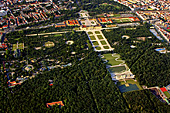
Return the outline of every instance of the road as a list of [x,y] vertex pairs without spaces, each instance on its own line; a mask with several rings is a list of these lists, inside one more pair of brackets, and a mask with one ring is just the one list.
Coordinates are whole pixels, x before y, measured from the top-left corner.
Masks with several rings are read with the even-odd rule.
[[70,32],[71,31],[66,31],[62,32],[54,32],[46,33],[34,34],[29,34],[25,36],[36,36],[39,35],[37,36],[43,35],[56,34],[58,34]]

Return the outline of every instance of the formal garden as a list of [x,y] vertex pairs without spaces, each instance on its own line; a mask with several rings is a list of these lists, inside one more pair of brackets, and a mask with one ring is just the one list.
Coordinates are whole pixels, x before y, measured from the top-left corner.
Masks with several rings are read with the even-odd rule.
[[105,54],[101,55],[104,56],[102,58],[106,60],[107,60],[107,64],[112,66],[124,64],[125,63],[122,59],[121,61],[120,55],[115,53],[113,54],[109,53],[111,54]]
[[125,66],[124,65],[122,66],[110,67],[108,69],[110,73],[119,72],[117,73],[122,72],[127,70]]

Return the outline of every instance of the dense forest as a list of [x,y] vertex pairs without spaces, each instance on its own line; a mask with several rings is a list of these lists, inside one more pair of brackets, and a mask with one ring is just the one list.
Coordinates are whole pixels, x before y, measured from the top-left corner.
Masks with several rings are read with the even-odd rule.
[[[170,64],[169,65],[170,59],[170,53],[162,54],[154,50],[155,48],[164,47],[168,48],[167,44],[160,41],[149,31],[149,27],[146,23],[142,26],[138,26],[134,29],[131,30],[127,28],[121,28],[115,29],[108,31],[107,30],[103,31],[104,34],[108,40],[111,45],[111,46],[115,48],[114,52],[120,54],[122,59],[124,59],[130,68],[133,74],[137,76],[135,77],[139,80],[140,84],[150,86],[165,86],[169,84],[170,84],[169,74],[169,70]],[[123,35],[127,35],[131,37],[128,39],[122,38]],[[145,40],[141,40],[136,38],[139,37],[145,37]],[[136,46],[136,48],[131,48],[131,45]],[[155,45],[155,43],[161,43],[161,45]],[[151,38],[146,38],[148,37],[153,37]]]
[[144,90],[140,91],[130,92],[123,93],[124,98],[125,96],[126,102],[127,102],[130,109],[130,112],[137,112],[141,111],[145,113],[169,113],[170,109],[170,106],[168,106],[163,103],[154,96],[153,95],[149,90]]

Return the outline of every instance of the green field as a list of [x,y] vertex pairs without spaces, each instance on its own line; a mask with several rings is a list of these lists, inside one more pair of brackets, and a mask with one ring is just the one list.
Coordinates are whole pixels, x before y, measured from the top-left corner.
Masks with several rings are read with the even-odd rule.
[[89,35],[94,33],[92,32],[88,32]]
[[104,46],[103,45],[104,49],[109,49],[109,46]]
[[95,31],[95,34],[100,34],[100,32],[99,31]]
[[[108,63],[106,64],[110,65],[115,66],[113,65],[118,65],[124,62],[125,61],[116,61],[115,59],[121,56],[118,54],[117,54],[113,56],[111,55],[113,54],[103,54],[104,58],[104,59],[108,60]],[[122,60],[120,58],[117,60]]]
[[96,36],[100,39],[103,39],[103,36],[102,35],[98,35]]
[[[126,83],[132,84],[136,84],[139,89],[139,90],[143,90],[144,89],[140,86],[139,82],[136,81],[136,82],[132,79],[130,80],[126,80]],[[123,81],[119,81],[117,84],[117,86],[120,86],[125,84],[125,82]]]
[[127,70],[126,69],[126,67],[124,66],[120,66],[116,67],[110,67],[109,70],[111,73],[115,72],[119,72]]
[[164,91],[166,92],[162,92],[167,96],[165,97],[170,98],[170,93],[168,91]]
[[95,40],[97,39],[93,36],[89,36],[91,40]]
[[99,44],[96,40],[95,42],[94,40],[93,45],[99,45]]
[[21,38],[15,38],[17,39],[13,39],[15,40],[19,40]]
[[104,41],[101,41],[102,46],[103,45],[104,45],[108,44]]

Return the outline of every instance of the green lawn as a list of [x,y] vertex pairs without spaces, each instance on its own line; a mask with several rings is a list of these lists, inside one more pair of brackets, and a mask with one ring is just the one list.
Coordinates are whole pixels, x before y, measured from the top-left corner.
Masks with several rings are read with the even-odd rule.
[[137,28],[126,28],[126,30],[132,30]]
[[17,44],[13,44],[13,46],[12,50],[15,51],[13,50],[17,49]]
[[118,9],[120,9],[120,7],[116,5],[115,7]]
[[[119,64],[124,62],[122,61],[116,61],[115,59],[121,56],[118,54],[117,54],[113,56],[111,55],[113,54],[103,54],[104,58],[104,59],[108,60],[108,63],[106,64],[114,66],[115,65],[119,65]],[[120,58],[117,60],[122,60]]]
[[100,41],[102,45],[105,45],[108,44],[104,41]]
[[109,46],[104,46],[103,45],[104,49],[109,49]]
[[101,50],[101,47],[96,47],[96,50]]
[[170,93],[168,91],[164,91],[166,92],[162,92],[167,96],[165,97],[170,98]]
[[95,31],[95,34],[100,34],[100,32],[99,31]]
[[96,36],[100,39],[103,39],[103,36],[102,35],[98,35]]
[[[140,86],[139,82],[135,82],[132,78],[131,80],[126,80],[126,83],[134,84],[136,84],[139,89],[142,90],[144,89]],[[116,84],[119,86],[126,84],[125,83],[124,81],[120,81]]]
[[19,40],[21,38],[15,38],[17,39],[13,39],[15,40]]
[[79,27],[77,27],[73,29],[77,30],[81,30],[80,29]]
[[114,14],[114,17],[120,17],[120,14]]
[[131,22],[131,20],[129,19],[121,19],[123,23],[124,22]]
[[92,32],[88,32],[89,35],[94,33]]
[[[18,49],[24,49],[23,46],[24,43],[19,43],[18,45]],[[12,50],[15,51],[13,50],[17,49],[17,44],[13,44]]]
[[109,70],[111,73],[115,72],[119,72],[127,70],[126,69],[126,67],[124,66],[119,66],[117,67],[113,67],[109,68]]
[[24,44],[24,43],[19,43],[18,46],[19,49],[25,49],[23,48]]
[[109,29],[104,30],[107,32],[111,32],[111,30]]
[[96,40],[97,39],[93,36],[90,36],[91,41],[92,40]]
[[120,19],[124,22],[125,21],[129,21],[129,19]]
[[170,29],[167,29],[168,32],[170,32]]
[[55,34],[54,36],[56,37],[61,36],[63,35],[61,34]]
[[92,24],[94,24],[93,20],[91,23]]
[[119,20],[116,20],[117,23],[121,23],[123,21]]
[[96,40],[95,42],[94,40],[93,45],[99,45],[99,44]]

